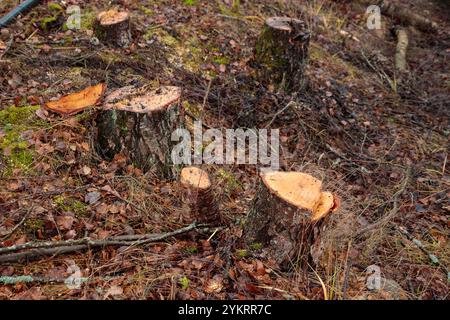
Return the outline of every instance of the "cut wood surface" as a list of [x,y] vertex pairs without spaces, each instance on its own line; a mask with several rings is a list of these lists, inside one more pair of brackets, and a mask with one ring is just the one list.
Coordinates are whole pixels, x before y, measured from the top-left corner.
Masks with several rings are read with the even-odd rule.
[[307,62],[310,34],[304,22],[300,20],[286,17],[271,17],[265,20],[265,24],[256,44],[255,51],[255,59],[257,64],[258,76],[262,82],[274,86],[276,90],[291,91],[299,91],[304,87],[305,83],[304,69]]
[[100,12],[97,16],[95,27],[95,33],[98,39],[103,42],[107,44],[111,44],[118,47],[128,47],[131,43],[130,20],[130,16],[128,12],[120,11],[113,9],[108,11]]
[[107,158],[112,158],[122,150],[134,164],[145,171],[152,171],[161,178],[175,178],[179,172],[179,167],[172,164],[171,151],[174,144],[171,140],[171,135],[174,130],[183,127],[180,102],[181,89],[177,87],[169,86],[149,91],[129,86],[118,89],[107,95],[104,104],[104,109],[97,118],[97,145],[99,153]]
[[337,209],[339,203],[336,196],[329,192],[323,192],[321,181],[307,174],[299,172],[268,172],[261,174],[260,186],[253,206],[249,214],[246,224],[246,240],[250,243],[262,243],[268,255],[280,264],[285,264],[300,259],[307,262],[312,245],[320,240],[320,231],[328,215]]
[[106,88],[106,84],[100,84],[83,89],[85,90],[64,96],[58,100],[54,101],[47,102],[44,106],[48,110],[64,115],[72,115],[82,111],[89,107],[94,106],[98,104]]
[[213,195],[212,185],[207,172],[197,167],[186,167],[181,170],[180,178],[180,182],[183,188],[182,197],[183,202],[188,205],[190,212],[190,222],[195,221],[205,222],[213,224],[217,224],[221,222],[218,209],[217,202]]

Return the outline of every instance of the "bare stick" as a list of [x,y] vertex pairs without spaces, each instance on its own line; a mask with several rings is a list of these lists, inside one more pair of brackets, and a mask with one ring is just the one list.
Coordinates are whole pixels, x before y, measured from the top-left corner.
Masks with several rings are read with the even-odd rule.
[[[57,254],[74,252],[90,248],[110,246],[121,246],[140,245],[163,240],[173,236],[189,232],[206,226],[204,225],[199,225],[195,222],[185,227],[170,232],[159,234],[128,235],[113,237],[102,240],[94,240],[89,238],[85,238],[76,240],[42,242],[29,242],[21,245],[17,245],[3,248],[0,248],[0,263],[16,261],[26,258],[26,259],[33,258],[44,255],[57,255]],[[19,253],[3,254],[5,253],[18,251],[21,250],[27,250]]]

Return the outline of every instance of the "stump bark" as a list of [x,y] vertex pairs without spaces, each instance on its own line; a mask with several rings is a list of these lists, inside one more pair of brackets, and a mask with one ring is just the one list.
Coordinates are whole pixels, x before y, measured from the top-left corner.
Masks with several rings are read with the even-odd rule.
[[95,24],[94,25],[95,29],[95,33],[98,39],[104,43],[112,45],[118,47],[128,47],[132,41],[130,29],[130,16],[128,12],[113,10],[110,10],[101,12],[97,15]]
[[287,267],[290,263],[294,264],[299,262],[304,266],[312,257],[315,263],[319,257],[312,251],[320,242],[321,232],[325,227],[328,215],[337,209],[339,201],[331,192],[321,192],[322,182],[309,175],[298,172],[268,172],[261,174],[261,179],[254,203],[249,213],[244,232],[244,238],[249,245],[258,243],[262,245],[264,251],[268,257],[274,259],[281,267]]
[[220,218],[217,203],[214,197],[212,185],[207,172],[197,167],[186,167],[181,170],[180,178],[180,182],[183,188],[182,195],[182,201],[189,206],[191,215],[192,222],[195,220],[201,222],[212,224],[216,224],[220,223]]
[[97,149],[100,155],[111,160],[117,153],[122,152],[138,167],[145,172],[151,171],[160,178],[173,179],[177,177],[181,169],[178,165],[174,165],[171,158],[171,150],[175,144],[171,139],[172,132],[179,128],[183,128],[183,117],[180,102],[181,89],[177,87],[164,87],[148,92],[131,86],[121,88],[109,94],[105,99],[103,109],[97,118]]
[[408,37],[407,31],[406,30],[402,28],[398,28],[396,31],[397,38],[398,40],[396,48],[395,59],[395,66],[398,71],[403,72],[407,69],[407,67],[406,54],[409,42]]
[[307,30],[306,25],[303,21],[296,19],[285,17],[271,17],[266,20],[263,30],[256,43],[255,52],[255,58],[257,65],[257,70],[258,76],[263,83],[274,85],[276,90],[280,90],[288,92],[299,91],[305,86],[305,80],[304,70],[307,63],[310,34]]

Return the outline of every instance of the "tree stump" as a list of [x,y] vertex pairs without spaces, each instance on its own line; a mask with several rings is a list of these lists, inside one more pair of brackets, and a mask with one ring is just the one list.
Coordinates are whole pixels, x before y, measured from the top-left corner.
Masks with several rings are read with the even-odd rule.
[[311,252],[314,246],[320,239],[322,227],[326,222],[328,214],[336,210],[339,202],[336,196],[329,192],[321,192],[322,182],[309,175],[298,172],[268,172],[261,174],[261,179],[254,203],[249,213],[244,230],[244,238],[249,245],[258,243],[262,245],[267,256],[275,260],[280,266],[285,267],[290,263],[295,263],[301,261],[304,265],[311,257]]
[[113,10],[104,11],[98,14],[94,26],[96,35],[98,39],[104,43],[112,45],[118,47],[128,47],[132,41],[130,29],[130,16],[128,12],[121,11]]
[[192,220],[212,224],[220,222],[218,208],[217,204],[215,200],[210,180],[208,174],[203,170],[196,167],[186,167],[181,170],[180,181],[183,188],[182,197],[182,201],[189,206]]
[[257,70],[258,76],[263,83],[274,85],[276,90],[281,90],[287,92],[299,91],[304,87],[305,83],[304,69],[307,62],[310,37],[310,33],[307,31],[306,24],[301,20],[285,17],[271,17],[266,20],[263,30],[257,41],[255,49],[255,58],[257,65]]
[[171,157],[171,152],[175,143],[171,141],[171,135],[173,131],[184,126],[183,121],[182,108],[180,104],[181,89],[177,87],[163,87],[146,93],[129,85],[112,92],[105,98],[104,107],[97,118],[97,149],[100,155],[111,160],[116,154],[123,151],[134,164],[145,172],[150,171],[154,173],[160,178],[173,179],[177,177],[180,170],[179,166],[173,164]]

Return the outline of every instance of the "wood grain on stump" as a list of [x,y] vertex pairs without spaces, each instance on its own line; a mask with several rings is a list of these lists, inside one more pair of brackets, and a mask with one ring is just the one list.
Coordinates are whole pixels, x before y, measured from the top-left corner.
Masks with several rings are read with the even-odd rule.
[[285,17],[271,17],[266,20],[263,30],[257,41],[255,49],[255,58],[257,65],[258,76],[263,83],[274,85],[276,90],[282,90],[288,92],[299,91],[304,87],[305,83],[304,69],[307,62],[310,37],[310,33],[307,31],[306,24],[301,20]]
[[141,90],[131,86],[127,86],[112,92],[105,98],[104,107],[97,119],[97,148],[99,153],[107,159],[111,159],[118,153],[123,151],[128,158],[138,167],[146,172],[151,171],[161,178],[173,179],[179,174],[180,168],[172,163],[171,152],[175,142],[171,142],[171,135],[174,130],[183,127],[182,112],[180,102],[181,88],[169,86],[146,92],[145,88]]
[[214,197],[212,185],[207,172],[197,167],[186,167],[181,170],[180,178],[180,182],[183,188],[182,198],[183,202],[189,206],[192,222],[195,220],[201,222],[216,224],[220,222],[218,211],[218,207]]
[[118,11],[113,9],[99,13],[97,16],[95,25],[95,33],[98,39],[104,43],[112,45],[118,47],[127,47],[132,43],[130,28],[130,16],[128,12]]
[[321,191],[322,183],[310,175],[298,172],[269,172],[261,174],[261,179],[254,203],[250,211],[245,227],[245,238],[248,244],[260,243],[269,257],[273,259],[282,266],[300,261],[307,262],[310,257],[312,247],[319,239],[328,215],[337,209],[338,199],[331,193]]

